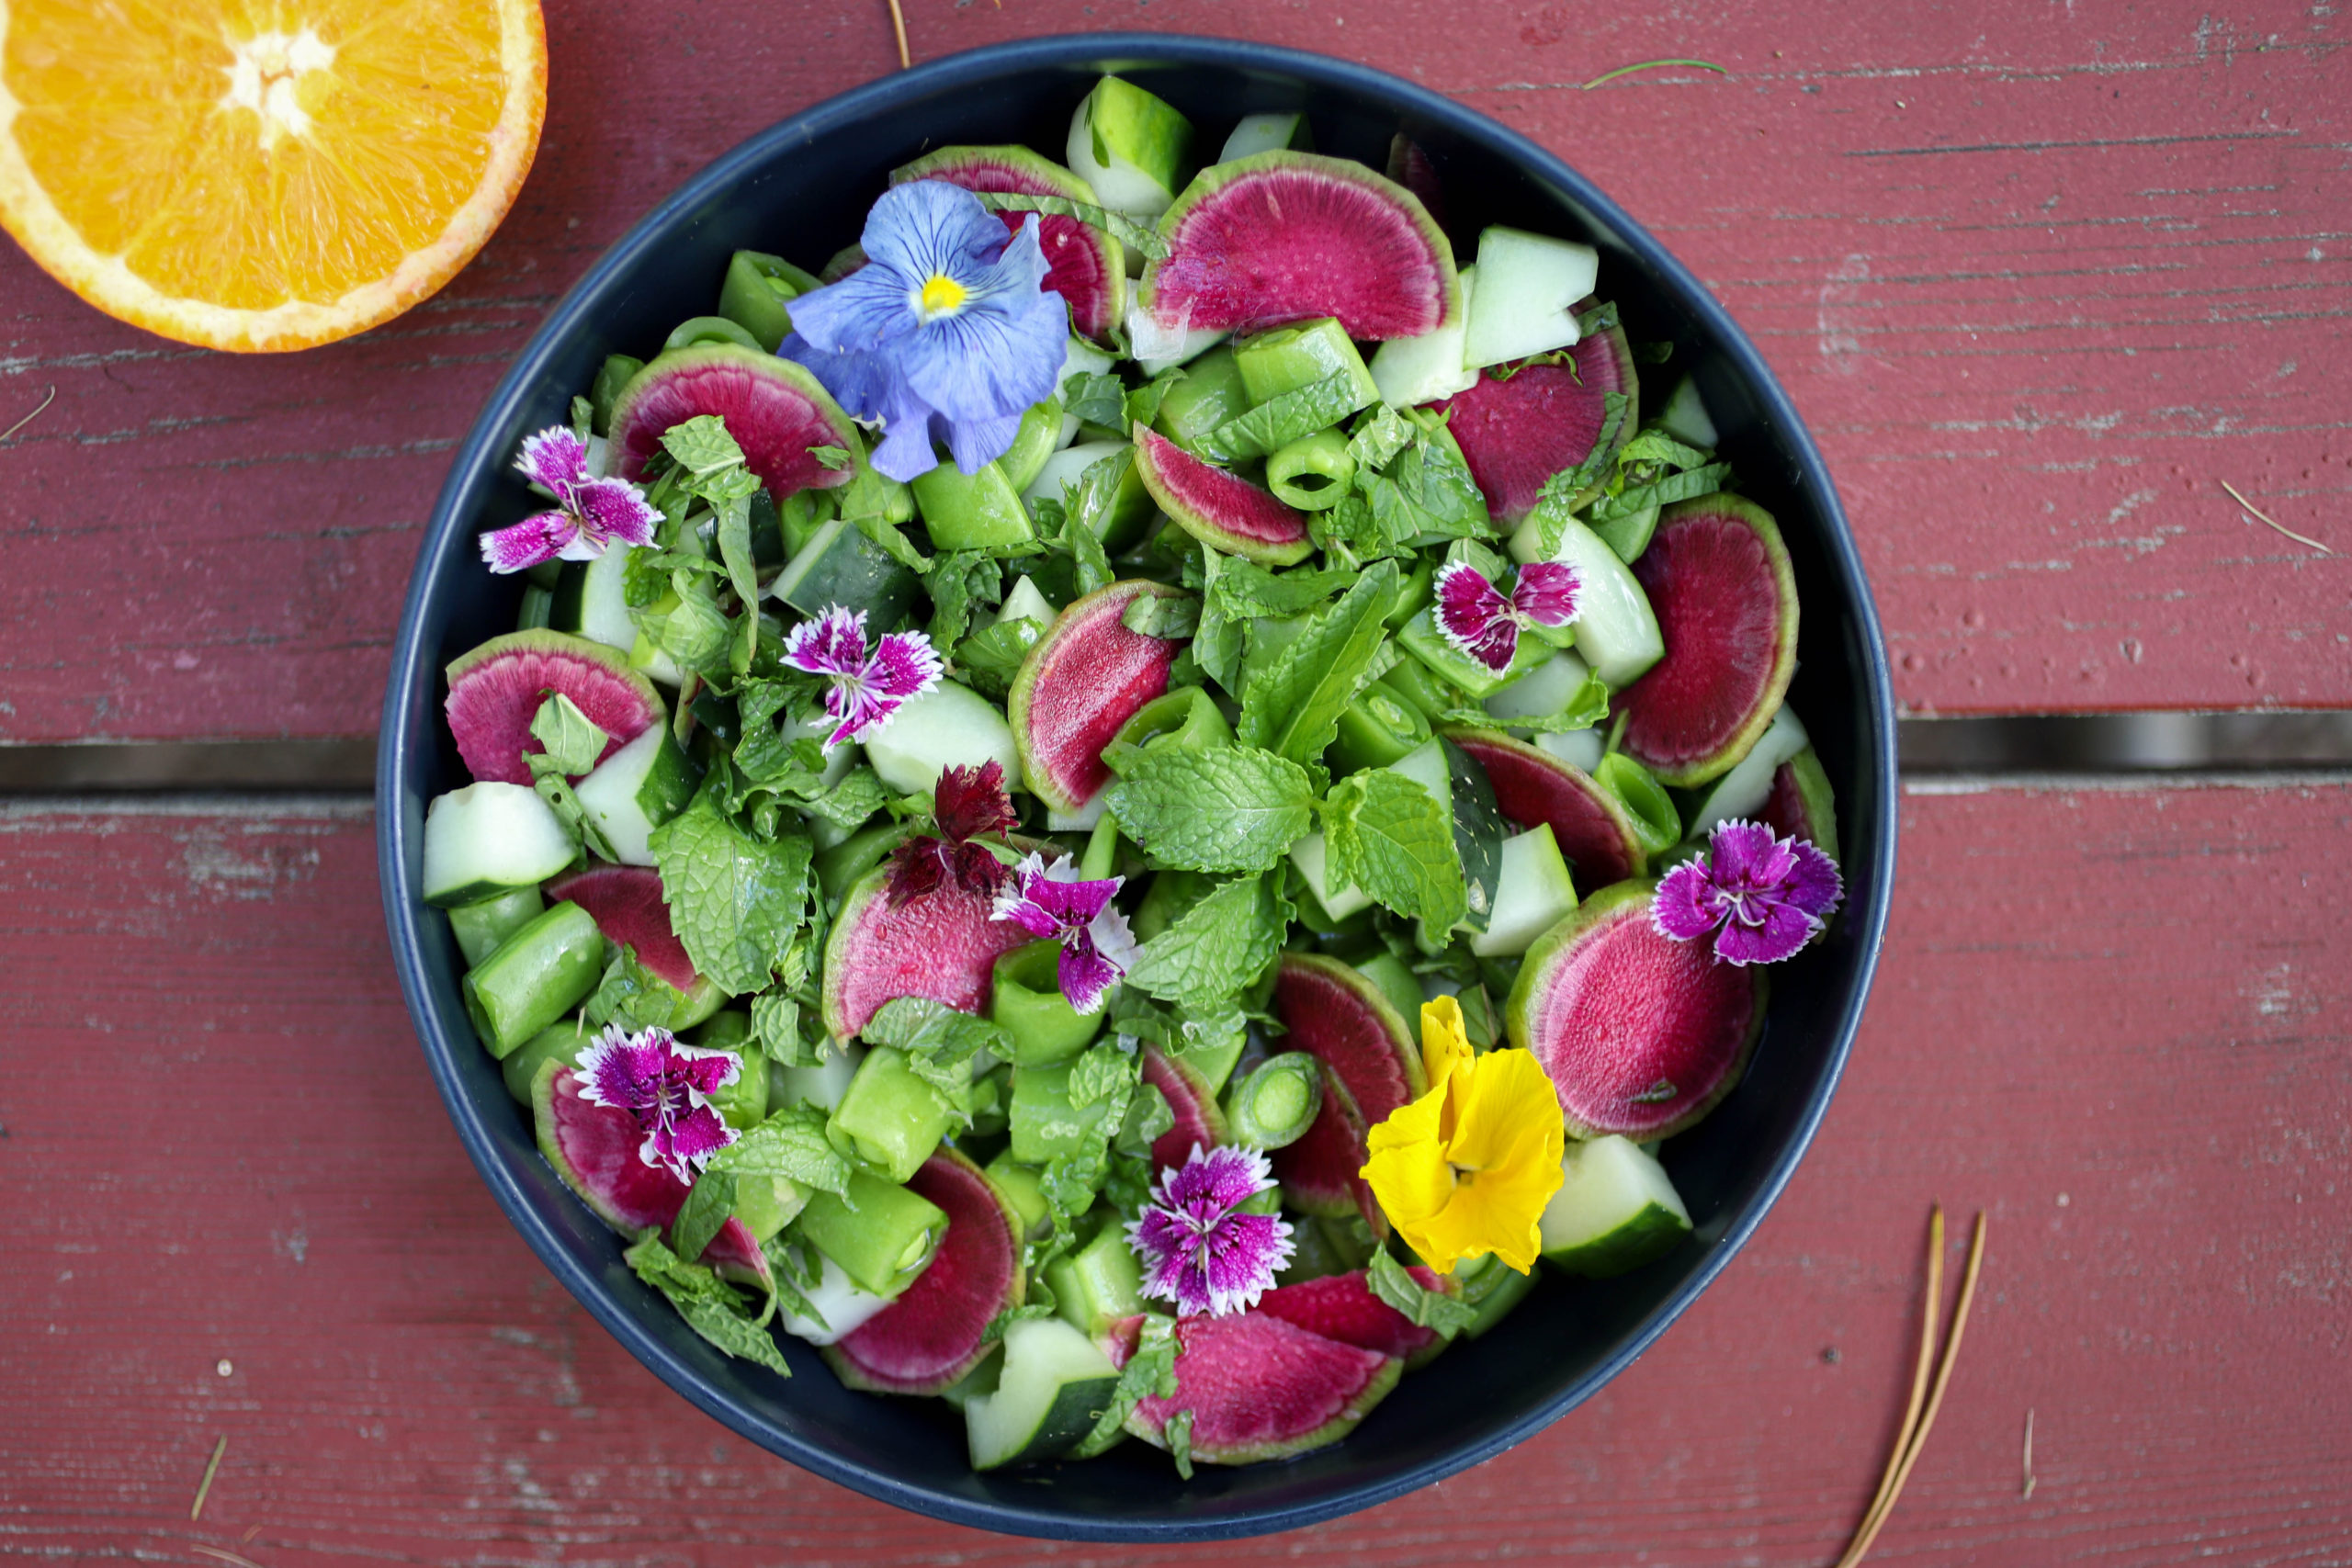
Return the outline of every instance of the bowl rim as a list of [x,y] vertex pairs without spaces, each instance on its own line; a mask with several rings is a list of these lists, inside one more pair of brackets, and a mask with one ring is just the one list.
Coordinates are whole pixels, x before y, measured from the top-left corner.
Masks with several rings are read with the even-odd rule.
[[[1727,310],[1687,267],[1584,175],[1534,141],[1441,94],[1370,66],[1289,47],[1211,36],[1108,31],[1023,39],[944,56],[847,90],[760,130],[702,167],[616,240],[570,288],[514,358],[455,452],[417,552],[393,649],[380,726],[375,795],[380,891],[404,1000],[436,1086],[468,1155],[510,1223],[576,1301],[638,1360],[695,1407],[764,1450],[868,1497],[945,1522],[1019,1536],[1103,1541],[1169,1542],[1237,1538],[1297,1529],[1357,1512],[1418,1490],[1503,1452],[1544,1429],[1623,1371],[1716,1280],[1770,1210],[1810,1146],[1838,1086],[1873,982],[1888,913],[1899,828],[1894,702],[1883,634],[1859,553],[1825,461],[1785,390]],[[457,1077],[455,1048],[430,1004],[420,945],[421,900],[403,897],[412,849],[422,833],[404,816],[402,784],[413,745],[401,724],[409,693],[435,675],[419,630],[431,570],[461,528],[466,476],[503,458],[490,449],[537,388],[542,359],[588,321],[587,301],[611,276],[635,265],[673,228],[777,152],[888,107],[906,95],[974,85],[1012,69],[1102,63],[1115,59],[1279,73],[1386,100],[1566,193],[1641,261],[1734,363],[1825,517],[1824,566],[1847,590],[1859,638],[1865,705],[1855,764],[1876,783],[1871,806],[1883,832],[1867,887],[1849,887],[1848,911],[1861,914],[1857,974],[1818,1082],[1788,1143],[1699,1266],[1657,1309],[1584,1376],[1522,1417],[1419,1466],[1307,1501],[1197,1517],[1079,1518],[1045,1507],[946,1495],[842,1458],[778,1427],[710,1388],[691,1366],[616,1303],[608,1284],[577,1263],[527,1195],[491,1155],[492,1131]]]

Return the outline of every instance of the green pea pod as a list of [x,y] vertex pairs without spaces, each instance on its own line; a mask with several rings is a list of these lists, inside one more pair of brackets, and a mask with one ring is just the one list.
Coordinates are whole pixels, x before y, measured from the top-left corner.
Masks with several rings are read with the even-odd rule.
[[727,343],[764,353],[757,338],[741,325],[725,316],[712,315],[690,318],[673,330],[663,345],[665,350],[680,349],[700,344]]
[[910,481],[914,499],[934,546],[943,550],[994,549],[1025,545],[1035,537],[1031,521],[1017,491],[997,463],[987,464],[975,474],[966,475],[952,462],[943,462]]
[[1122,776],[1149,750],[1164,748],[1193,752],[1231,744],[1233,737],[1229,724],[1204,687],[1189,686],[1172,690],[1145,705],[1125,723],[1100,754],[1105,765]]
[[723,280],[718,301],[718,313],[745,328],[766,352],[773,353],[792,328],[786,302],[819,285],[814,277],[773,254],[738,250],[731,258]]
[[1604,756],[1593,777],[1628,809],[1645,856],[1659,856],[1673,848],[1680,840],[1682,829],[1679,813],[1667,791],[1645,767],[1620,751]]
[[1103,1022],[1102,1012],[1080,1016],[1060,993],[1058,975],[1059,942],[1049,939],[1012,950],[996,960],[989,1009],[989,1019],[1013,1037],[1015,1064],[1025,1068],[1065,1063],[1091,1043]]
[[908,1189],[859,1171],[851,1176],[846,1193],[816,1192],[795,1222],[797,1234],[838,1265],[857,1286],[877,1294],[896,1294],[927,1262],[946,1227],[946,1214],[935,1205]]
[[1322,511],[1335,507],[1347,493],[1356,469],[1345,437],[1336,429],[1327,429],[1280,448],[1268,457],[1265,475],[1268,487],[1281,500],[1302,511]]
[[1371,683],[1340,715],[1335,739],[1326,757],[1337,775],[1391,765],[1430,740],[1431,731],[1427,718],[1413,703],[1383,681]]
[[593,918],[576,903],[565,902],[553,906],[514,932],[487,959],[466,975],[463,987],[468,1011],[492,1055],[503,1060],[532,1037],[554,1023],[595,990],[605,966],[604,940]]
[[1228,1090],[1225,1110],[1233,1141],[1271,1150],[1283,1146],[1302,1137],[1317,1117],[1322,1097],[1322,1067],[1319,1059],[1306,1052],[1288,1052],[1270,1057]]
[[1378,398],[1378,389],[1347,333],[1333,318],[1325,318],[1270,331],[1244,341],[1235,348],[1235,360],[1252,403],[1261,404],[1333,377],[1346,377],[1365,397],[1365,405]]

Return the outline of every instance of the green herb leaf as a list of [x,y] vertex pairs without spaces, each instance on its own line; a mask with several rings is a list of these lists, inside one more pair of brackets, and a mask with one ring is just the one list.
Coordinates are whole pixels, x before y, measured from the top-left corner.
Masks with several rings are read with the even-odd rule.
[[910,1070],[960,1106],[972,1078],[971,1060],[983,1048],[1009,1060],[1013,1051],[1011,1036],[1000,1025],[926,998],[902,997],[885,1002],[859,1033],[870,1044],[898,1047],[907,1055]]
[[1170,640],[1189,638],[1198,627],[1202,602],[1189,595],[1163,595],[1146,592],[1132,598],[1122,613],[1122,626],[1136,634]]
[[1367,1269],[1367,1284],[1381,1300],[1419,1326],[1431,1329],[1449,1340],[1476,1322],[1476,1310],[1445,1292],[1428,1289],[1385,1248],[1374,1251]]
[[1365,404],[1361,382],[1343,371],[1277,396],[1210,431],[1194,444],[1197,455],[1214,463],[1231,463],[1269,455],[1285,446],[1336,425]]
[[918,572],[927,571],[933,566],[933,558],[924,555],[909,540],[897,525],[879,513],[867,513],[855,517],[854,522],[861,533],[880,547],[896,562]]
[[530,734],[541,742],[546,758],[563,774],[576,776],[590,773],[612,739],[561,692],[549,695],[538,707],[530,725]]
[[738,1194],[734,1176],[724,1169],[707,1168],[698,1175],[672,1226],[671,1238],[680,1258],[698,1258],[731,1216]]
[[[1113,1144],[1114,1151],[1126,1156],[1148,1155],[1152,1144],[1175,1126],[1174,1113],[1165,1095],[1156,1086],[1139,1082]],[[1119,1204],[1121,1212],[1129,1212],[1127,1204]]]
[[1245,563],[1204,548],[1202,555],[1204,594],[1203,607],[1189,652],[1204,674],[1232,694],[1238,680],[1246,617],[1230,616],[1223,608],[1216,589],[1226,574]]
[[744,454],[719,415],[704,413],[672,425],[661,437],[661,444],[682,470],[700,479],[744,464]]
[[1443,807],[1419,782],[1388,769],[1371,769],[1349,775],[1332,787],[1323,811],[1325,830],[1337,880],[1360,887],[1380,904],[1401,915],[1422,918],[1435,931],[1446,931],[1467,912],[1462,865]]
[[1385,403],[1376,405],[1359,423],[1349,443],[1348,452],[1362,472],[1384,470],[1417,435],[1417,427]]
[[928,633],[935,648],[950,648],[968,631],[977,609],[999,605],[1003,593],[1001,560],[976,549],[937,555],[924,576],[924,586],[934,605]]
[[853,460],[852,453],[840,446],[821,445],[807,448],[808,454],[829,470],[841,471],[849,468]]
[[806,837],[790,833],[764,842],[745,833],[719,811],[708,784],[685,811],[653,830],[650,840],[673,928],[697,970],[731,996],[764,990],[776,965],[785,961],[805,916],[812,846]]
[[1716,463],[1686,471],[1668,474],[1649,483],[1630,485],[1618,494],[1603,496],[1592,505],[1588,515],[1594,525],[1625,516],[1650,507],[1658,507],[1716,492],[1732,474],[1732,466],[1726,463]]
[[1146,1397],[1172,1398],[1177,1387],[1174,1367],[1179,1349],[1172,1319],[1152,1312],[1143,1315],[1136,1346],[1126,1360],[1108,1404],[1087,1438],[1078,1446],[1080,1452],[1098,1451],[1116,1436],[1139,1402]]
[[1193,750],[1154,748],[1107,791],[1107,809],[1117,818],[1123,833],[1166,866],[1210,872],[1248,873],[1271,869],[1312,826],[1313,787],[1304,768],[1261,748],[1241,746]]
[[853,1172],[848,1161],[832,1148],[825,1134],[826,1114],[814,1106],[801,1103],[786,1107],[743,1133],[738,1140],[716,1155],[705,1171],[724,1171],[740,1176],[787,1179],[805,1187],[839,1195],[845,1193]]
[[1306,613],[1355,582],[1362,574],[1346,569],[1301,570],[1277,574],[1238,557],[1221,565],[1212,594],[1221,615],[1236,619],[1294,616]]
[[1085,423],[1105,427],[1124,434],[1127,434],[1126,389],[1116,374],[1079,371],[1066,378],[1061,388],[1065,412]]
[[820,1066],[822,1056],[801,1037],[802,1009],[798,1000],[790,995],[771,991],[753,997],[750,1007],[752,1032],[767,1058],[790,1068]]
[[1483,496],[1451,435],[1443,432],[1442,422],[1432,418],[1383,473],[1360,479],[1358,487],[1368,506],[1374,525],[1383,536],[1410,540],[1424,535],[1453,538],[1492,536],[1494,530]]
[[[1035,212],[1070,218],[1103,231],[1148,259],[1167,255],[1168,246],[1156,231],[1105,209],[1055,196],[989,191],[976,193],[990,210]],[[1096,148],[1103,146],[1100,131],[1093,133]],[[1108,164],[1107,154],[1100,160]]]
[[683,1261],[650,1229],[622,1255],[645,1283],[662,1292],[696,1333],[730,1356],[757,1362],[788,1378],[791,1371],[765,1324],[765,1314],[756,1319],[744,1312],[740,1296],[708,1268]]
[[1090,1047],[1072,1063],[1067,1089],[1072,1110],[1081,1111],[1125,1097],[1122,1090],[1131,1090],[1140,1080],[1140,1055],[1120,1050],[1116,1044],[1107,1043]]
[[1003,622],[978,631],[955,645],[952,658],[957,679],[983,695],[995,700],[1003,700],[1028,650],[1041,639],[1046,627],[1035,621],[1023,618]]
[[1180,1477],[1187,1481],[1193,1477],[1190,1438],[1194,1414],[1189,1409],[1178,1409],[1169,1414],[1163,1424],[1162,1436]]
[[1187,1009],[1211,1008],[1228,1001],[1257,980],[1281,952],[1291,910],[1277,896],[1274,878],[1257,876],[1223,883],[1139,948],[1136,962],[1123,984]]
[[1170,388],[1186,373],[1180,367],[1171,367],[1141,386],[1128,392],[1125,400],[1125,412],[1128,427],[1149,427],[1155,424],[1160,407]]
[[1340,715],[1370,681],[1372,665],[1387,633],[1385,619],[1397,604],[1402,589],[1395,564],[1384,561],[1366,570],[1336,604],[1318,615],[1247,685],[1236,736],[1244,747],[1262,747],[1296,763],[1317,763],[1336,735]]

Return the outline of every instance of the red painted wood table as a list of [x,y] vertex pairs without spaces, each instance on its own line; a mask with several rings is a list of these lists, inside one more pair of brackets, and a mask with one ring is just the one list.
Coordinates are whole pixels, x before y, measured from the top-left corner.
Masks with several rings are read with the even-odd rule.
[[[1876,1554],[1889,1563],[2352,1563],[2352,900],[2343,892],[2352,794],[2341,774],[2146,781],[1939,780],[1905,790],[1899,893],[1877,998],[1815,1150],[1744,1256],[1641,1363],[1539,1438],[1426,1493],[1299,1537],[1150,1552],[1019,1542],[922,1522],[825,1484],[734,1439],[660,1388],[558,1290],[494,1210],[448,1130],[400,1007],[378,910],[368,803],[357,796],[40,798],[0,804],[0,1186],[15,1237],[0,1308],[0,1558],[263,1562],[1446,1562],[1482,1557],[1688,1564],[1828,1562],[1861,1510],[1901,1409],[1928,1201],[1991,1216],[1985,1283],[1946,1410]],[[1914,715],[2352,704],[2352,27],[2334,4],[1987,0],[1974,6],[1651,8],[1294,0],[1279,6],[916,0],[907,20],[921,58],[1024,34],[1116,26],[1248,34],[1363,60],[1461,98],[1553,146],[1614,193],[1716,288],[1786,379],[1838,473]],[[360,340],[288,359],[234,359],[174,346],[93,315],[9,250],[0,257],[0,425],[56,388],[55,404],[0,447],[0,744],[352,738],[371,733],[401,589],[447,456],[506,359],[568,283],[654,198],[749,130],[894,63],[881,6],[571,0],[551,7],[551,118],[522,203],[483,256],[436,301]],[[1578,91],[1609,67],[1671,54],[1718,60],[1732,75],[1658,72]],[[2245,519],[2220,479],[2338,553],[2324,555]],[[231,1439],[200,1522],[188,1505],[220,1435]],[[2022,1495],[2021,1438],[2032,1412],[2036,1488]]]

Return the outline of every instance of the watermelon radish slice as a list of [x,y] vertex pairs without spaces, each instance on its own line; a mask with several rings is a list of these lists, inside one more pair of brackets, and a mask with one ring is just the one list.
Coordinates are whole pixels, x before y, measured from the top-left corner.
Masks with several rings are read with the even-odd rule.
[[[1040,242],[1049,266],[1044,287],[1061,294],[1069,305],[1072,330],[1086,337],[1106,342],[1124,314],[1125,286],[1125,250],[1116,239],[1071,217],[1038,215]],[[1090,206],[1101,205],[1095,193],[1084,179],[1023,146],[952,146],[938,150],[892,172],[892,186],[924,178],[942,180],[972,191],[1057,197]],[[1030,214],[1010,210],[1000,214],[1009,231],[1017,231]]]
[[1291,565],[1304,559],[1313,550],[1306,516],[1257,485],[1196,457],[1152,430],[1138,428],[1136,434],[1136,471],[1145,487],[1162,510],[1182,528],[1211,547],[1268,566]]
[[1353,340],[1371,341],[1419,336],[1436,329],[1462,309],[1451,245],[1412,192],[1357,163],[1305,152],[1274,150],[1212,166],[1201,173],[1159,220],[1169,254],[1148,264],[1141,296],[1153,319],[1166,330],[1253,332],[1297,321],[1335,316]]
[[[1409,1371],[1434,1356],[1446,1341],[1434,1330],[1418,1325],[1371,1291],[1366,1271],[1360,1269],[1279,1287],[1263,1294],[1255,1310],[1338,1342],[1402,1359]],[[1453,1280],[1424,1267],[1413,1266],[1408,1271],[1426,1289],[1453,1292],[1458,1288]]]
[[[1191,1410],[1190,1456],[1198,1463],[1242,1464],[1306,1453],[1340,1441],[1394,1387],[1404,1368],[1399,1359],[1331,1339],[1261,1311],[1250,1311],[1220,1317],[1198,1315],[1177,1320],[1176,1393],[1169,1399],[1151,1395],[1138,1402],[1126,1425],[1129,1432],[1158,1447],[1165,1447],[1164,1423],[1178,1409]],[[1135,1345],[1136,1319],[1106,1349],[1122,1367]]]
[[1128,630],[1121,620],[1129,603],[1143,595],[1172,596],[1181,592],[1152,581],[1119,581],[1071,603],[1023,659],[1009,694],[1006,712],[1020,750],[1027,787],[1053,810],[1071,815],[1090,805],[1112,777],[1100,754],[1128,719],[1168,689],[1169,671],[1182,644]]
[[1534,1054],[1555,1083],[1571,1137],[1586,1139],[1613,1133],[1639,1142],[1668,1137],[1694,1124],[1735,1086],[1762,1029],[1766,995],[1762,968],[1718,962],[1708,943],[1677,942],[1653,925],[1654,884],[1630,881],[1601,891],[1548,932],[1529,951],[1505,1007],[1510,1042]]
[[1833,861],[1839,859],[1832,785],[1815,750],[1809,745],[1776,771],[1771,789],[1758,818],[1783,837],[1808,840]]
[[[828,936],[823,963],[823,1017],[834,1040],[854,1039],[885,1001],[900,997],[925,997],[963,1012],[987,1013],[997,957],[1034,939],[1016,922],[993,919],[992,900],[949,878],[933,891],[895,904],[887,891],[893,867],[888,860],[851,887]],[[1014,846],[1025,851],[1033,846],[1016,839]]]
[[[664,1167],[648,1166],[639,1156],[642,1135],[633,1116],[622,1109],[594,1104],[580,1097],[578,1074],[568,1065],[552,1064],[534,1079],[532,1101],[538,1147],[561,1179],[604,1221],[627,1236],[650,1229],[667,1230],[683,1208],[691,1188]],[[760,1247],[741,1223],[730,1217],[705,1249],[700,1259],[732,1280],[772,1290],[770,1269]]]
[[1281,958],[1271,1009],[1288,1030],[1283,1048],[1306,1051],[1322,1060],[1329,1069],[1322,1109],[1304,1137],[1271,1155],[1274,1173],[1291,1201],[1308,1213],[1333,1214],[1360,1212],[1377,1235],[1386,1235],[1385,1220],[1359,1173],[1367,1157],[1364,1131],[1427,1090],[1426,1075],[1410,1029],[1374,984],[1349,965],[1318,954],[1286,953]]
[[1026,1286],[1021,1263],[1023,1224],[1012,1205],[978,1167],[952,1149],[932,1156],[906,1185],[947,1213],[948,1226],[931,1262],[891,1304],[821,1351],[843,1383],[851,1388],[881,1393],[934,1395],[964,1376],[997,1341],[985,1332],[997,1314],[1022,1303]]
[[796,363],[734,344],[707,343],[662,353],[634,376],[616,395],[610,415],[610,464],[621,479],[639,479],[665,432],[690,418],[718,414],[744,452],[746,466],[762,479],[776,502],[805,490],[830,488],[847,482],[854,468],[829,468],[809,452],[814,446],[863,450],[853,423],[810,371]]
[[445,671],[449,689],[444,709],[458,750],[474,779],[529,786],[534,782],[524,755],[545,750],[529,728],[548,694],[563,694],[610,738],[599,761],[666,716],[662,699],[648,677],[629,667],[622,651],[565,633],[537,627],[492,637],[451,662]]
[[1161,1091],[1175,1116],[1171,1128],[1154,1141],[1150,1150],[1155,1170],[1183,1165],[1195,1146],[1207,1150],[1224,1144],[1228,1134],[1222,1110],[1202,1075],[1188,1063],[1167,1056],[1155,1046],[1147,1044],[1142,1055],[1143,1079]]
[[[1583,340],[1570,352],[1574,364],[1527,364],[1503,379],[1485,371],[1475,387],[1434,406],[1451,414],[1449,427],[1494,518],[1516,522],[1532,510],[1545,482],[1555,474],[1581,464],[1591,455],[1605,421],[1604,393],[1615,391],[1637,400],[1638,384],[1630,348],[1621,329],[1611,327]],[[1612,437],[1611,451],[1632,434],[1631,407]]]
[[693,990],[700,977],[673,928],[659,874],[649,867],[596,865],[549,881],[544,890],[548,902],[572,901],[587,911],[610,942],[633,948],[642,967],[682,992]]
[[1589,774],[1547,751],[1492,730],[1448,729],[1445,736],[1485,769],[1502,815],[1523,829],[1549,823],[1561,853],[1569,863],[1579,897],[1643,873],[1646,857],[1635,822],[1622,802]]
[[1664,509],[1651,543],[1632,569],[1649,599],[1666,648],[1663,658],[1620,695],[1624,750],[1668,784],[1686,787],[1705,783],[1731,769],[1758,742],[1781,705],[1795,669],[1799,625],[1798,596],[1790,558],[1771,514],[1741,497],[1716,493]]

